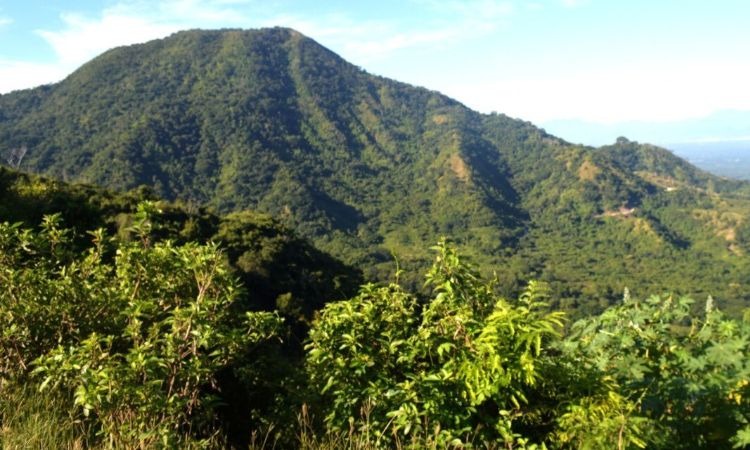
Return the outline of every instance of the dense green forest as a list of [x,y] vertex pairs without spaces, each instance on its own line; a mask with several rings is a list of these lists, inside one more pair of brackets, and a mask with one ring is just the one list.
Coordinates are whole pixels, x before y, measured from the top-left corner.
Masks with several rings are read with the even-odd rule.
[[621,139],[611,146],[596,149],[572,145],[528,123],[499,114],[481,115],[438,93],[366,73],[294,30],[276,28],[261,30],[184,31],[162,40],[107,51],[57,84],[0,96],[0,153],[9,165],[63,180],[89,183],[125,191],[148,185],[158,197],[225,213],[251,209],[269,214],[342,261],[363,270],[367,280],[389,280],[396,260],[406,270],[403,282],[416,288],[432,257],[426,249],[442,236],[450,236],[463,253],[471,256],[485,274],[498,270],[505,295],[516,295],[530,276],[550,284],[556,306],[570,311],[597,312],[616,301],[626,285],[638,296],[661,290],[705,296],[710,293],[727,309],[738,313],[750,298],[746,255],[750,184],[722,179],[699,170],[662,149]]
[[573,145],[531,124],[499,114],[481,115],[438,93],[369,74],[291,29],[186,31],[155,42],[109,50],[57,84],[0,95],[0,391],[0,445],[4,448],[312,448],[703,449],[742,448],[750,445],[750,369],[746,356],[750,338],[750,184],[704,173],[664,149],[622,138],[600,149]]
[[428,250],[434,258],[419,292],[399,284],[404,272],[395,271],[391,283],[352,285],[362,280],[357,272],[317,250],[266,216],[248,213],[220,217],[172,203],[153,201],[144,190],[118,195],[90,187],[72,186],[2,169],[2,214],[14,220],[0,223],[0,362],[0,442],[4,448],[562,448],[626,448],[701,449],[741,448],[750,444],[750,367],[745,356],[750,340],[750,321],[725,316],[710,298],[697,304],[683,296],[632,297],[626,289],[620,301],[602,313],[575,321],[549,307],[552,297],[545,283],[531,280],[514,298],[500,294],[498,279],[487,279],[446,241]]

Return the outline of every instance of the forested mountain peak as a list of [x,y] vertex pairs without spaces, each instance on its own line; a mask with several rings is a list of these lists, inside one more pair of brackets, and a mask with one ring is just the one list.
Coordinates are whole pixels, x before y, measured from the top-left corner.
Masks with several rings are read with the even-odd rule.
[[[626,285],[707,292],[736,302],[748,297],[748,288],[740,280],[747,252],[746,185],[729,182],[700,171],[665,150],[624,140],[598,149],[572,145],[531,124],[499,114],[483,115],[435,91],[371,75],[294,30],[274,28],[258,30],[190,30],[148,43],[113,49],[92,60],[58,84],[0,96],[0,153],[10,165],[65,180],[86,182],[125,191],[146,184],[162,197],[215,208],[223,213],[251,208],[274,215],[326,250],[364,268],[370,277],[385,278],[392,272],[394,255],[402,266],[423,266],[429,260],[425,249],[441,236],[451,237],[484,268],[499,267],[499,279],[511,294],[526,278],[537,277],[552,284],[565,308],[614,300]],[[699,267],[708,263],[722,265],[722,280],[714,280]]]

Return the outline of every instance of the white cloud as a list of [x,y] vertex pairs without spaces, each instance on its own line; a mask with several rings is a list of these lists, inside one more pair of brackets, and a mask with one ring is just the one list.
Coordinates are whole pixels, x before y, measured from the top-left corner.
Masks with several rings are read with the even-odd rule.
[[[276,15],[269,3],[250,0],[172,0],[157,2],[142,0],[123,0],[94,16],[69,13],[62,15],[62,29],[37,31],[54,49],[57,59],[48,65],[0,60],[0,92],[57,81],[91,58],[112,47],[151,40],[185,28],[284,26],[292,27],[334,49],[347,59],[359,64],[386,59],[401,51],[409,49],[439,49],[489,33],[524,9],[542,7],[539,1],[517,2],[490,0],[459,1],[412,0],[417,4],[440,13],[428,22],[407,24],[370,19],[360,20],[345,14],[321,14],[312,19],[295,15]],[[750,62],[703,61],[664,62],[661,66],[651,64],[647,67],[610,67],[595,71],[509,79],[488,73],[485,80],[469,77],[471,81],[450,81],[449,77],[434,77],[428,87],[439,90],[480,111],[498,111],[536,122],[573,118],[602,123],[636,120],[668,121],[703,116],[722,109],[750,109],[750,91],[745,86],[750,76]],[[570,7],[584,4],[589,0],[553,0]],[[424,85],[424,78],[414,81]]]
[[590,1],[588,0],[560,0],[561,3],[564,7],[569,8],[574,8],[582,6],[588,3]]
[[533,11],[540,11],[544,9],[544,5],[540,3],[536,2],[524,2],[523,5],[526,10]]
[[[42,78],[44,82],[57,81],[59,73],[69,73],[90,59],[113,47],[143,42],[166,36],[181,29],[192,28],[279,26],[292,27],[341,53],[346,58],[361,64],[383,59],[405,49],[434,49],[460,41],[481,36],[496,29],[499,23],[513,12],[513,3],[507,0],[483,0],[459,1],[413,0],[418,3],[440,13],[437,19],[409,24],[353,18],[344,14],[324,14],[317,16],[314,20],[296,15],[279,15],[274,13],[274,4],[255,0],[169,0],[156,2],[147,0],[121,0],[95,15],[85,15],[69,11],[61,15],[63,26],[59,29],[43,29],[35,31],[54,49],[56,61],[50,64],[50,77]],[[17,85],[0,79],[0,92],[6,92]],[[29,67],[19,62],[5,67],[16,67],[23,73],[22,67]]]
[[[419,20],[413,23],[394,21],[387,22],[376,20],[355,20],[348,16],[339,14],[332,14],[321,16],[313,20],[292,15],[276,16],[261,22],[262,26],[282,25],[290,27],[318,40],[341,54],[346,58],[359,64],[367,63],[377,60],[383,60],[399,51],[409,49],[442,49],[446,46],[483,36],[496,30],[515,10],[512,2],[508,0],[411,0],[412,5],[430,9],[429,20]],[[415,15],[404,15],[411,18]]]
[[[460,21],[449,27],[426,24],[408,31],[399,30],[395,25],[375,20],[355,20],[344,14],[327,14],[312,20],[293,15],[276,15],[263,4],[257,4],[251,0],[171,0],[159,2],[140,0],[127,0],[113,5],[94,17],[71,12],[61,15],[63,28],[55,30],[36,30],[37,34],[47,41],[57,56],[54,73],[68,73],[99,54],[113,47],[143,42],[166,36],[181,29],[194,28],[273,26],[288,26],[317,39],[341,52],[343,56],[362,63],[385,57],[401,49],[439,45],[480,28]],[[500,2],[481,0],[475,4],[483,13],[478,16],[495,17],[505,11]],[[0,92],[7,92],[10,84],[0,80]],[[461,7],[466,15],[470,15],[468,9]],[[239,9],[252,4],[253,8]],[[249,15],[248,10],[253,10],[253,16]]]
[[424,42],[417,37],[418,31],[406,33],[398,33],[393,25],[375,20],[356,21],[346,15],[338,14],[328,14],[312,20],[294,15],[285,14],[272,16],[261,20],[257,25],[261,27],[282,26],[294,29],[305,35],[314,39],[340,53],[344,58],[361,64],[374,59],[385,57],[393,51]]
[[356,21],[345,15],[339,14],[330,14],[320,17],[316,20],[311,20],[294,15],[287,14],[283,15],[276,15],[260,20],[259,27],[282,26],[292,28],[310,37],[317,39],[327,38],[335,42],[344,42],[348,39],[362,40],[369,38],[376,39],[381,36],[394,32],[394,27],[384,22],[372,20]]
[[213,4],[220,5],[245,5],[255,3],[255,0],[214,0]]
[[112,47],[141,42],[162,37],[180,28],[174,25],[155,23],[147,19],[131,16],[112,14],[105,12],[100,18],[91,19],[75,14],[66,14],[61,17],[66,27],[59,31],[38,30],[37,33],[51,45],[57,56],[59,64],[66,67],[76,67],[104,51]]
[[514,8],[513,2],[509,0],[413,0],[416,4],[425,5],[434,11],[454,16],[458,15],[464,18],[473,17],[471,18],[493,19],[504,17],[513,12]]
[[[239,5],[249,3],[249,0],[215,0],[209,1],[187,0],[170,0],[162,2],[152,2],[144,0],[126,0],[105,9],[98,15],[90,16],[69,12],[61,14],[62,29],[41,29],[36,31],[54,50],[57,59],[47,64],[40,64],[21,61],[0,61],[0,93],[58,81],[84,63],[112,47],[144,42],[166,36],[181,29],[201,27],[207,28],[233,26],[247,26],[250,19],[235,8]],[[0,25],[9,20],[0,16]]]
[[13,23],[13,19],[7,15],[3,14],[2,7],[0,7],[0,28],[10,24]]
[[5,93],[17,90],[54,82],[62,80],[70,71],[57,64],[47,64],[33,63],[18,61],[4,61],[0,60],[0,93]]
[[[375,20],[356,21],[345,15],[333,14],[321,17],[314,21],[291,15],[276,16],[262,21],[259,26],[284,26],[289,27],[317,40],[338,52],[345,58],[360,64],[383,59],[400,50],[412,48],[429,48],[441,46],[466,36],[468,31],[459,23],[449,27],[427,24],[415,28],[399,27],[392,23]],[[408,28],[408,32],[402,30]]]
[[106,9],[97,17],[89,17],[74,13],[66,13],[61,16],[64,26],[62,30],[40,30],[36,31],[52,46],[58,57],[58,62],[66,66],[79,65],[108,49],[118,46],[143,42],[165,36],[184,28],[227,26],[245,24],[249,19],[232,7],[248,0],[219,0],[209,1],[187,0],[171,0],[162,2],[132,1],[118,3]]
[[434,87],[483,112],[497,111],[538,123],[552,120],[577,119],[598,123],[612,123],[636,120],[662,122],[681,120],[706,116],[716,111],[729,109],[750,110],[750,92],[745,88],[750,72],[750,62],[710,62],[703,61],[666,66],[635,69],[613,67],[596,72],[571,74],[558,78],[533,78],[495,81]]
[[408,33],[398,33],[380,40],[351,41],[345,44],[346,53],[352,53],[360,55],[360,59],[370,59],[374,57],[383,57],[395,51],[411,47],[445,43],[457,37],[460,33],[456,30],[449,30],[424,31],[420,31]]
[[159,15],[160,18],[166,18],[172,23],[195,24],[206,26],[221,24],[239,24],[248,20],[247,16],[238,10],[233,6],[249,4],[253,2],[238,0],[233,1],[221,0],[214,0],[210,1],[202,0],[171,0],[158,3]]
[[508,18],[516,12],[516,7],[514,2],[510,0],[411,0],[416,4],[428,7],[434,13],[443,17],[442,27],[456,31],[456,35],[460,33],[466,37],[476,37],[494,31],[506,22]]

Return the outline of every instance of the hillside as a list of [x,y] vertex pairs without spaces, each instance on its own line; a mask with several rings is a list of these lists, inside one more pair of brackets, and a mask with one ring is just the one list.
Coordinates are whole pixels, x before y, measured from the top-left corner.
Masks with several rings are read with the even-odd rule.
[[425,267],[429,259],[426,248],[441,236],[449,236],[486,271],[496,268],[502,288],[511,296],[528,277],[550,282],[559,306],[584,312],[602,307],[620,297],[626,285],[640,295],[658,289],[713,296],[737,310],[750,299],[747,282],[749,238],[747,185],[709,175],[662,149],[625,140],[597,149],[572,145],[528,123],[497,114],[481,115],[438,93],[369,74],[293,30],[276,28],[261,30],[184,31],[158,41],[108,51],[57,84],[0,96],[0,155],[19,168],[60,179],[100,185],[123,191],[147,184],[158,196],[192,205],[208,205],[224,213],[252,208],[275,216],[321,248],[364,270],[368,278],[388,279],[394,270],[394,256],[403,268]]
[[159,212],[153,214],[151,240],[169,240],[179,243],[192,242],[217,242],[222,246],[236,275],[251,293],[245,300],[247,309],[279,310],[293,319],[306,320],[327,301],[345,298],[353,293],[362,281],[359,271],[322,252],[267,215],[246,211],[220,216],[202,208],[189,207],[181,203],[171,203],[157,200],[149,189],[140,189],[121,194],[116,194],[94,186],[72,185],[14,171],[0,167],[0,222],[18,223],[27,227],[38,227],[45,215],[59,213],[63,226],[70,227],[83,236],[79,244],[82,250],[91,243],[86,231],[102,228],[118,238],[128,240],[131,226],[142,202],[151,201]]

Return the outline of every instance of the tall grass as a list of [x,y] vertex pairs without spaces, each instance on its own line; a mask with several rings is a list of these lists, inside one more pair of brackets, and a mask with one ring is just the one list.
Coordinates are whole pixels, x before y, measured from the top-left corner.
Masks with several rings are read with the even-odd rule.
[[90,433],[83,424],[69,413],[71,401],[47,394],[38,393],[34,385],[24,386],[0,385],[0,446],[3,450],[20,449],[77,449],[92,448],[94,443],[89,440]]
[[[367,404],[362,408],[359,420],[350,420],[349,426],[346,431],[317,431],[308,408],[304,404],[299,415],[294,443],[290,446],[281,444],[282,440],[280,432],[269,426],[264,432],[254,432],[248,450],[271,450],[285,448],[304,450],[426,450],[475,448],[480,449],[493,450],[504,448],[501,443],[487,442],[472,442],[471,436],[467,436],[469,445],[447,446],[438,439],[440,428],[435,426],[432,434],[424,433],[413,434],[406,438],[394,432],[389,425],[382,429],[377,429],[369,420],[369,413]],[[283,431],[289,434],[289,429]]]
[[[4,385],[0,384],[0,449],[5,450],[40,449],[44,450],[121,449],[148,449],[161,447],[159,440],[146,439],[136,442],[123,442],[113,435],[105,436],[99,435],[76,414],[71,399],[53,395],[48,391],[39,393],[35,384],[21,385],[8,384]],[[190,436],[185,436],[183,449],[213,448],[218,449],[227,448],[225,440],[218,433],[210,438],[199,441]]]
[[[71,411],[72,400],[38,392],[33,385],[23,386],[0,386],[0,450],[48,449],[72,450],[118,448],[122,447],[106,437],[96,436],[95,431],[88,428]],[[438,443],[439,428],[435,429],[433,435],[427,434],[413,435],[406,439],[392,432],[388,426],[384,429],[376,429],[368,419],[369,415],[367,406],[363,407],[359,420],[351,420],[347,431],[318,431],[308,406],[303,406],[294,427],[267,426],[265,430],[258,430],[252,433],[248,450],[270,450],[292,448],[303,450],[381,450],[385,449],[408,450],[436,450],[446,447]],[[227,448],[227,442],[217,436],[200,447]],[[490,443],[482,443],[472,448],[494,449],[501,446]],[[142,442],[130,448],[146,449],[154,447],[154,443]],[[192,449],[198,446],[187,445]],[[189,438],[185,443],[190,444]]]

